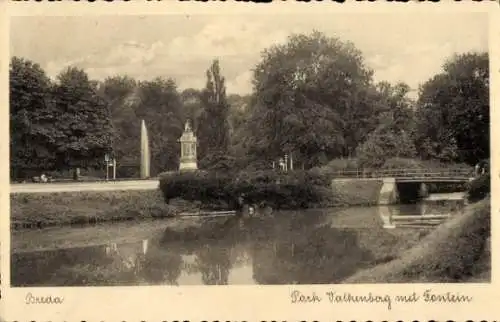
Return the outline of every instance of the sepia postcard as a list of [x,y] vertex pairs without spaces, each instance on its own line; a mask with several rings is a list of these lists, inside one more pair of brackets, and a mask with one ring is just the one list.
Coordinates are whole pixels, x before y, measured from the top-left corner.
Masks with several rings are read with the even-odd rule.
[[238,2],[141,1],[103,2],[19,2],[1,3],[1,82],[2,124],[0,204],[2,208],[0,319],[7,321],[253,321],[481,320],[492,321],[499,317],[495,259],[498,204],[494,197],[498,180],[494,124],[498,114],[500,39],[500,10],[496,2],[444,3],[285,2],[264,4]]

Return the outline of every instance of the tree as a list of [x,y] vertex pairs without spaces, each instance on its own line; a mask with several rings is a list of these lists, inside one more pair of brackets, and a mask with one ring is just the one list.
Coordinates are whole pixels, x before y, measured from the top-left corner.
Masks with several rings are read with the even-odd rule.
[[394,86],[387,82],[381,82],[376,85],[377,91],[377,95],[374,99],[374,103],[378,105],[377,110],[379,114],[374,116],[377,126],[356,149],[356,154],[360,166],[365,167],[379,167],[383,165],[387,159],[394,158],[412,158],[416,156],[416,149],[413,140],[413,113],[412,109],[413,103],[407,96],[409,90],[409,86],[403,83],[399,83]]
[[24,177],[28,173],[22,173],[28,170],[43,171],[54,169],[56,161],[55,150],[57,141],[60,135],[58,128],[59,120],[53,103],[50,94],[52,84],[41,67],[34,62],[13,56],[10,65],[10,72],[9,76],[10,86],[10,159],[11,175],[15,177]]
[[189,88],[184,90],[181,94],[181,98],[183,106],[183,117],[185,121],[189,119],[191,122],[192,126],[196,129],[198,125],[197,122],[200,118],[203,111],[201,100],[201,95],[202,95],[201,91],[193,88]]
[[[180,147],[178,141],[184,129],[183,122],[183,114],[181,98],[177,90],[177,86],[174,80],[161,78],[157,78],[151,81],[139,82],[138,95],[135,107],[135,111],[138,121],[144,119],[146,123],[148,130],[150,142],[151,160],[151,173],[152,175],[168,170],[178,170],[180,151]],[[139,136],[139,132],[135,135]]]
[[443,71],[430,79],[422,85],[417,104],[416,121],[417,125],[416,134],[417,147],[425,158],[436,158],[446,161],[455,161],[473,164],[482,159],[489,158],[490,151],[489,122],[489,60],[488,53],[466,53],[453,57],[444,64]]
[[57,78],[58,81],[54,88],[53,95],[56,104],[58,128],[59,128],[58,137],[56,143],[57,169],[66,169],[79,167],[86,168],[97,168],[102,167],[104,155],[112,151],[113,128],[108,104],[102,98],[97,95],[97,84],[91,81],[83,70],[73,67],[69,67],[59,74]]
[[198,156],[200,161],[210,153],[223,154],[227,153],[230,143],[228,118],[229,112],[229,105],[227,101],[226,94],[225,79],[221,74],[219,61],[215,59],[206,74],[207,78],[206,86],[201,95],[201,102],[203,110],[198,121],[197,131],[197,135],[199,142]]
[[407,96],[411,88],[406,84],[401,82],[393,85],[387,82],[381,82],[376,85],[378,96],[376,100],[376,104],[379,104],[378,110],[379,112],[377,122],[377,126],[390,126],[393,131],[397,133],[404,131],[412,131],[414,124],[414,114],[413,110],[414,102]]
[[364,168],[376,168],[382,166],[385,162],[387,160],[394,157],[399,158],[414,158],[417,153],[412,139],[408,132],[402,131],[398,133],[389,127],[382,126],[371,133],[367,140],[362,143],[357,149],[356,153],[359,165]]
[[328,38],[317,31],[309,35],[292,35],[286,44],[273,46],[262,53],[262,58],[254,70],[254,105],[247,127],[252,136],[247,144],[250,154],[266,156],[274,158],[293,152],[296,160],[301,159],[306,167],[311,167],[337,156],[346,156],[352,153],[360,140],[372,129],[373,106],[369,97],[375,93],[370,86],[373,72],[364,66],[362,54],[350,43],[345,43],[335,38]]
[[229,124],[229,130],[231,141],[231,146],[235,143],[239,142],[239,138],[235,137],[238,132],[242,127],[245,122],[248,115],[248,107],[250,100],[250,95],[243,95],[233,94],[228,96],[227,100],[230,107],[229,112],[228,118]]
[[134,110],[137,100],[137,83],[134,79],[127,76],[117,76],[107,78],[99,87],[99,95],[107,102],[110,109],[111,119],[114,130],[113,149],[115,157],[118,161],[118,164],[139,164],[140,140],[138,133],[140,133],[140,121],[137,117]]

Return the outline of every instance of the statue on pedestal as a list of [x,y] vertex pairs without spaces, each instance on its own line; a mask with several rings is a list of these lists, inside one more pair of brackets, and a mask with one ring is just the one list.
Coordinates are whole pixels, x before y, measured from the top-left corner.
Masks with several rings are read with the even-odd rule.
[[197,170],[197,156],[196,152],[197,140],[193,132],[189,119],[185,124],[185,128],[183,133],[179,140],[181,147],[181,155],[179,169],[180,171],[187,170]]

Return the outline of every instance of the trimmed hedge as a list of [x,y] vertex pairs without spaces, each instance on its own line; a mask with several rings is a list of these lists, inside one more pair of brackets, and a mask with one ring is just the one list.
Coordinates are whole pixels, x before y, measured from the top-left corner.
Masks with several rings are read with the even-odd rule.
[[[160,176],[160,188],[163,193],[166,202],[176,198],[181,198],[187,200],[197,200],[205,204],[218,204],[223,208],[235,209],[238,196],[243,195],[246,203],[269,205],[276,209],[286,209],[305,208],[324,203],[331,197],[332,191],[329,179],[310,171],[295,171],[286,173],[270,170],[265,171],[241,172],[235,174],[215,172],[196,171]],[[223,207],[219,204],[223,202]]]

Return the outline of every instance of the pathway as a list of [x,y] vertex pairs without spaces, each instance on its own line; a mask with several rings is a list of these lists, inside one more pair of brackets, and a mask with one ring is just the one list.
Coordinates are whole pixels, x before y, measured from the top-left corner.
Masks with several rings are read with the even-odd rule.
[[14,184],[9,185],[11,193],[35,193],[58,192],[85,191],[105,191],[128,190],[151,190],[158,189],[159,185],[159,180],[137,180],[129,181],[89,182],[52,183],[36,183]]

